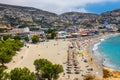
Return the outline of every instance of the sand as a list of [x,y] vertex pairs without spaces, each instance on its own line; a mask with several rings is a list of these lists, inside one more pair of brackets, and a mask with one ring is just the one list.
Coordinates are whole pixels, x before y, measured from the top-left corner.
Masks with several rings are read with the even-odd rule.
[[35,68],[33,64],[34,62],[34,60],[41,58],[45,58],[49,60],[53,63],[59,64],[63,65],[64,68],[66,66],[62,63],[65,63],[67,58],[66,59],[67,55],[67,52],[68,46],[70,43],[70,42],[66,40],[67,41],[61,40],[56,40],[58,41],[54,40],[50,40],[49,42],[41,42],[37,44],[28,44],[26,45],[30,47],[29,48],[24,46],[25,47],[21,48],[22,49],[18,52],[17,53],[13,58],[13,60],[9,63],[5,65],[8,67],[7,71],[9,71],[15,68],[16,67],[22,67],[20,68],[26,67],[32,71],[33,72],[35,72]]
[[[102,71],[101,73],[102,68],[100,67],[99,69],[99,64],[98,66],[94,60],[94,57],[90,56],[92,55],[88,53],[89,48],[91,50],[92,50],[92,48],[90,48],[91,43],[92,45],[99,41],[101,37],[102,38],[105,38],[109,36],[105,35],[101,35],[103,36],[88,38],[89,37],[85,38],[80,38],[79,40],[79,38],[75,40],[76,50],[78,51],[78,50],[81,45],[81,48],[85,53],[84,59],[85,58],[89,61],[86,63],[84,62],[82,56],[80,55],[77,56],[77,61],[78,59],[80,69],[80,73],[79,74],[75,74],[73,68],[73,73],[71,74],[67,74],[66,71],[67,73],[66,67],[67,69],[67,63],[66,65],[67,60],[67,56],[68,46],[72,44],[71,43],[70,41],[72,41],[75,39],[68,39],[64,40],[62,39],[55,41],[57,40],[50,40],[47,42],[41,42],[37,44],[27,44],[27,47],[24,46],[18,53],[17,51],[17,53],[13,58],[13,60],[9,63],[5,65],[9,68],[5,71],[9,71],[8,72],[16,67],[22,67],[20,68],[27,67],[29,69],[31,70],[29,71],[35,72],[35,66],[33,64],[36,59],[43,58],[50,60],[52,63],[57,64],[61,64],[63,66],[64,70],[64,72],[60,74],[60,78],[57,80],[72,80],[76,78],[79,78],[79,80],[82,80],[84,75],[89,74],[101,75],[99,76],[102,77]],[[93,71],[87,71],[89,70],[86,70],[90,68],[93,68]],[[92,62],[91,59],[91,58],[93,58]],[[65,75],[62,74],[64,74],[65,72]],[[89,51],[91,52],[93,51],[91,51]]]
[[[70,76],[70,79],[69,80],[76,78],[80,78],[83,73],[83,75],[86,74],[87,70],[85,70],[85,66],[89,65],[88,64],[83,62],[80,60],[82,60],[82,57],[78,56],[78,61],[81,61],[80,65],[78,66],[81,66],[81,73],[82,71],[84,72],[80,75],[76,74],[68,74],[67,75],[66,70],[67,67],[65,63],[67,62],[67,55],[68,45],[72,44],[69,42],[71,41],[65,40],[66,41],[62,40],[51,40],[48,42],[43,42],[36,44],[28,44],[26,45],[30,47],[29,48],[24,46],[25,47],[21,48],[22,49],[18,52],[17,53],[13,58],[13,60],[9,63],[5,65],[9,68],[5,71],[9,71],[8,72],[16,67],[23,68],[23,67],[27,67],[27,68],[31,70],[29,71],[35,72],[35,66],[33,65],[34,61],[35,60],[40,58],[44,58],[50,60],[52,63],[57,64],[61,64],[63,66],[64,70],[64,72],[60,74],[60,78],[57,80],[64,80],[68,79],[68,76]],[[63,76],[63,73],[66,73],[65,76]]]
[[[29,48],[24,46],[25,47],[21,48],[22,49],[18,52],[17,53],[13,58],[13,60],[8,64],[5,65],[9,68],[7,70],[8,72],[16,67],[23,68],[23,67],[27,67],[27,68],[31,70],[29,71],[35,72],[35,66],[33,65],[34,61],[35,60],[40,58],[44,58],[50,60],[52,63],[57,64],[61,64],[63,66],[64,70],[64,72],[60,74],[60,78],[57,80],[64,80],[69,79],[67,80],[72,80],[76,78],[79,78],[81,80],[84,78],[82,77],[88,73],[91,73],[86,69],[91,68],[89,64],[84,62],[83,61],[82,56],[80,55],[77,56],[77,58],[79,62],[80,70],[80,74],[74,74],[74,67],[73,69],[73,73],[71,74],[67,74],[66,67],[67,69],[67,63],[66,65],[67,59],[67,54],[68,46],[71,45],[70,41],[68,40],[56,40],[58,41],[54,40],[50,40],[49,42],[43,42],[36,44],[28,44],[26,45],[30,47]],[[64,77],[63,74],[63,73],[65,73]]]

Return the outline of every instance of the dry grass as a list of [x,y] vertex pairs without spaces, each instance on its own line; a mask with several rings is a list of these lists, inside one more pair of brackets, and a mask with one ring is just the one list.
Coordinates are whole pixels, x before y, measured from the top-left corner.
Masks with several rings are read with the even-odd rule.
[[97,80],[95,76],[96,75],[90,74],[89,74],[85,76],[84,79],[85,80]]

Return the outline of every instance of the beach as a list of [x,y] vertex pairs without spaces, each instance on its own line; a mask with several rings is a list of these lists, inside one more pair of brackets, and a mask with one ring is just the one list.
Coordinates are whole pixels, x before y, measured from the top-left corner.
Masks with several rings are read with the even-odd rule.
[[[102,70],[103,66],[102,65],[102,61],[98,61],[97,58],[95,58],[94,54],[98,54],[96,53],[93,54],[93,50],[94,44],[98,43],[100,40],[101,39],[107,38],[116,34],[108,34],[104,35],[91,37],[78,38],[72,39],[65,39],[67,40],[62,39],[54,40],[50,40],[47,42],[42,42],[35,44],[29,44],[28,42],[27,46],[25,46],[19,51],[15,53],[17,53],[13,58],[13,60],[9,63],[5,65],[9,68],[5,71],[9,71],[8,72],[16,67],[22,67],[20,68],[27,67],[29,69],[31,70],[29,71],[35,72],[35,66],[33,64],[36,59],[43,58],[47,59],[53,63],[54,64],[61,64],[63,66],[64,72],[60,74],[60,76],[58,80],[72,80],[76,78],[77,79],[81,80],[83,79],[85,75],[89,74],[93,74],[100,78],[102,78],[103,75]],[[68,59],[68,51],[73,52],[70,54],[76,53],[80,50],[79,49],[83,50],[84,54],[84,56],[83,56],[80,54],[76,54],[75,58],[74,58],[77,62],[78,70],[79,68],[79,73],[77,74],[75,74],[75,69],[72,65],[71,72],[71,74],[67,73],[68,63],[67,65]],[[70,45],[74,46],[73,47],[73,49],[69,49]],[[88,60],[86,61],[88,62],[84,62],[84,59]],[[93,70],[90,70],[91,69]]]
[[44,42],[36,44],[27,44],[26,48],[25,46],[18,52],[17,53],[13,58],[13,59],[8,65],[7,63],[8,69],[8,71],[14,68],[15,67],[26,67],[30,69],[31,71],[35,71],[34,66],[33,64],[35,59],[41,58],[45,58],[53,62],[54,63],[62,64],[65,60],[66,54],[65,55],[67,46],[69,43],[68,41],[58,40],[60,41],[51,40],[48,42]]
[[104,66],[103,64],[104,60],[105,60],[102,54],[97,51],[98,47],[99,44],[106,39],[110,37],[111,37],[115,36],[120,35],[119,33],[110,33],[112,34],[108,33],[106,34],[104,34],[100,36],[95,36],[97,37],[92,38],[90,44],[88,46],[87,50],[86,50],[88,55],[86,56],[90,56],[87,58],[90,59],[89,57],[92,57],[93,58],[93,62],[91,63],[95,63],[91,65],[95,68],[96,68],[96,69],[99,73],[99,74],[102,78],[103,74],[103,68],[107,66]]

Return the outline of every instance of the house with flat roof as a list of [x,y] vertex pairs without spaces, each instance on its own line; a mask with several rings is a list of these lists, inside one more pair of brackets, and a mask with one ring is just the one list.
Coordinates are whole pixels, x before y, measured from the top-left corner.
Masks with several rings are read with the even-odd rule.
[[106,27],[107,31],[112,32],[114,32],[118,30],[117,26],[114,24],[110,24],[106,25]]
[[67,35],[66,31],[59,31],[57,35],[57,38],[66,38],[66,33]]
[[24,28],[15,28],[11,30],[8,31],[8,35],[9,34],[14,36],[15,35],[20,35],[22,38],[28,35],[30,32],[28,27]]

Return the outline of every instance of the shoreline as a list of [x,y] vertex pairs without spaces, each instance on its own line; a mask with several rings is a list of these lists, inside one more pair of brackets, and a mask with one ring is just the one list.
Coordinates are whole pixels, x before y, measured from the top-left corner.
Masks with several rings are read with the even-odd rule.
[[[95,39],[96,40],[95,42],[93,41],[93,43],[92,44],[88,46],[88,49],[87,50],[88,50],[88,53],[87,53],[90,56],[92,55],[92,57],[94,60],[93,60],[93,63],[94,63],[93,67],[95,65],[95,68],[97,66],[97,68],[100,67],[101,70],[104,68],[113,69],[113,70],[120,72],[120,71],[117,70],[104,65],[103,63],[105,58],[101,54],[100,52],[97,51],[97,49],[93,50],[93,48],[97,47],[98,48],[98,45],[104,40],[110,37],[114,37],[114,36],[117,36],[120,35],[119,33],[115,33],[115,34],[107,34],[107,35],[102,35],[102,37],[99,36],[98,38]],[[96,47],[95,45],[97,45]],[[96,55],[98,53],[98,55]],[[100,58],[102,58],[101,60]],[[100,70],[99,71],[101,72]],[[91,53],[89,54],[89,53]],[[100,55],[98,56],[98,55]],[[93,40],[94,40],[94,39]],[[97,45],[98,44],[98,45]],[[96,65],[95,64],[96,64]],[[102,73],[103,73],[103,72]]]
[[[99,68],[99,64],[102,64],[102,62],[96,62],[97,58],[93,57],[92,52],[93,52],[93,48],[96,43],[100,42],[100,39],[103,39],[113,36],[117,35],[115,34],[108,34],[104,35],[100,35],[89,38],[91,37],[87,36],[89,37],[84,37],[80,38],[70,39],[62,40],[64,39],[55,40],[51,40],[48,42],[44,42],[36,44],[28,44],[26,45],[30,47],[29,48],[25,47],[22,48],[22,50],[18,52],[18,53],[8,65],[7,63],[8,68],[8,72],[9,71],[14,68],[17,67],[27,67],[29,69],[33,72],[35,71],[35,68],[33,64],[34,60],[40,58],[44,58],[50,60],[52,63],[57,64],[61,64],[63,66],[64,70],[64,72],[60,74],[60,78],[57,80],[63,80],[68,79],[68,75],[70,75],[70,79],[79,78],[82,80],[84,78],[83,74],[86,75],[90,72],[90,73],[94,74],[100,78],[104,77],[103,76],[103,71],[102,73],[103,65],[100,67]],[[88,62],[86,64],[84,61],[83,62],[82,55],[78,55],[77,58],[79,63],[80,69],[81,70],[79,75],[74,73],[70,74],[68,74],[67,75],[66,70],[67,54],[68,46],[71,45],[71,41],[72,41],[75,43],[75,50],[76,48],[78,52],[80,47],[82,49],[84,50],[82,51],[86,54],[84,55],[85,59],[87,59]],[[89,68],[93,68],[93,71],[89,71],[87,69]],[[66,74],[63,78],[63,73],[66,73]],[[23,59],[21,59],[21,56],[23,56]],[[87,66],[89,65],[89,67],[85,67]],[[74,40],[75,40],[75,42],[73,41]],[[91,60],[92,57],[92,62]],[[15,61],[14,63],[12,62]]]

